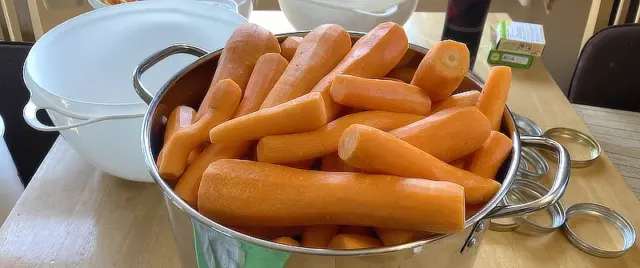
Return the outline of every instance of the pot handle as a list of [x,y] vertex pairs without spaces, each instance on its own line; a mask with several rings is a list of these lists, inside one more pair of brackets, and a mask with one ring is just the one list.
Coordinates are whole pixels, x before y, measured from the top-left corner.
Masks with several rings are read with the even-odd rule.
[[[139,113],[115,115],[110,115],[98,117],[87,117],[57,109],[53,107],[39,107],[30,100],[29,100],[23,109],[23,118],[28,125],[37,130],[48,132],[65,130],[90,124],[101,121],[116,119],[120,119],[135,118],[144,116],[144,113]],[[63,115],[71,119],[79,121],[75,123],[70,123],[66,125],[54,126],[48,126],[39,121],[36,115],[38,110],[44,110],[42,109],[50,110]]]
[[153,100],[153,96],[150,92],[141,82],[141,77],[143,73],[156,64],[170,56],[178,54],[187,54],[199,57],[205,56],[208,52],[200,48],[191,45],[183,44],[174,44],[163,49],[153,54],[145,59],[134,69],[133,78],[133,84],[136,92],[143,101],[148,104]]
[[554,140],[544,137],[520,136],[522,146],[527,146],[550,151],[558,155],[558,166],[554,181],[548,193],[541,198],[526,203],[513,205],[499,206],[488,213],[485,219],[502,218],[519,216],[523,216],[546,208],[559,201],[565,191],[569,181],[571,168],[569,153],[561,144]]

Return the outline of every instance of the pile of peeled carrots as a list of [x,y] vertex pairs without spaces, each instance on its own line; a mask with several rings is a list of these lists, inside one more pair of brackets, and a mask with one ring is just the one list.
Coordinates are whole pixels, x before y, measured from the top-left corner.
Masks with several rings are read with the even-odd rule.
[[464,44],[448,40],[437,43],[424,55],[409,49],[407,36],[400,25],[389,22],[379,25],[353,43],[345,28],[332,24],[319,26],[304,37],[290,37],[280,42],[271,32],[255,24],[245,24],[236,29],[223,49],[209,89],[199,107],[176,106],[168,118],[163,147],[156,160],[159,173],[184,201],[210,219],[240,232],[277,243],[295,246],[344,250],[371,248],[403,244],[436,235],[462,232],[470,210],[484,206],[502,186],[494,177],[511,152],[512,140],[499,131],[511,81],[511,68],[493,67],[482,91],[459,92],[469,68],[469,51]]

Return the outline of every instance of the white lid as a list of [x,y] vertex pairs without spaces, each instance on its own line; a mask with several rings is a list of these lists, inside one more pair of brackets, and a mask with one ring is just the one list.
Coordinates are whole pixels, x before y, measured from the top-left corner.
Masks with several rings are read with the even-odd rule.
[[[36,92],[41,93],[50,105],[63,109],[67,101],[111,106],[115,105],[138,104],[142,102],[134,91],[131,78],[134,69],[141,61],[155,52],[175,43],[183,43],[197,46],[208,51],[213,51],[222,47],[231,34],[238,26],[247,22],[243,17],[236,13],[215,5],[194,1],[141,1],[95,10],[74,18],[56,27],[44,35],[32,48],[25,62],[25,82],[32,93]],[[147,88],[155,92],[178,71],[196,59],[192,56],[184,55],[176,55],[161,62],[146,72],[142,80]]]

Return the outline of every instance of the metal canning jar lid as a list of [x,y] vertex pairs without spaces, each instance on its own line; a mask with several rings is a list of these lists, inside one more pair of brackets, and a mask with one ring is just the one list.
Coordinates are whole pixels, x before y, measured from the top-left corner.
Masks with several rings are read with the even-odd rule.
[[[563,225],[565,220],[564,206],[558,201],[547,209],[552,218],[552,225],[548,227],[537,224],[523,217],[513,217],[513,223],[502,223],[494,221],[490,221],[490,229],[494,231],[498,231],[502,232],[513,231],[529,235],[542,235],[551,233],[555,230]],[[541,184],[537,182],[529,180],[516,180],[512,187],[503,200],[504,204],[526,203],[528,201],[537,199],[545,195],[549,190]]]
[[595,256],[605,258],[615,258],[622,255],[635,244],[636,236],[636,232],[631,222],[619,213],[609,208],[599,204],[591,203],[579,203],[568,208],[566,212],[567,221],[574,216],[582,214],[590,215],[602,218],[613,225],[619,230],[623,237],[624,242],[622,248],[618,250],[606,250],[590,244],[581,239],[571,228],[567,222],[563,225],[563,229],[570,242],[583,251]]
[[543,132],[539,125],[538,125],[534,122],[526,117],[519,115],[514,113],[513,116],[518,129],[521,135],[536,136],[540,136],[544,133]]
[[[525,217],[518,217],[514,218],[514,222],[518,225],[517,232],[530,235],[545,235],[551,233],[562,226],[566,220],[564,207],[560,201],[558,201],[546,209],[552,218],[551,226],[544,226],[533,222]],[[523,180],[521,181],[517,181],[512,188],[511,195],[520,195],[518,199],[526,201],[539,198],[545,195],[549,190],[544,186],[538,182],[527,180]],[[508,195],[506,199],[507,205],[511,201]]]
[[[600,145],[595,139],[588,135],[577,130],[568,128],[559,127],[557,128],[553,128],[546,131],[542,136],[548,138],[553,139],[561,143],[557,138],[564,138],[575,142],[585,147],[589,152],[589,158],[585,159],[576,159],[572,156],[571,163],[571,168],[582,168],[591,166],[599,157],[602,151],[602,149]],[[543,151],[544,154],[549,157],[552,161],[557,162],[557,156],[551,152],[547,151]]]
[[[532,179],[536,180],[538,179],[549,171],[549,166],[547,162],[541,154],[536,150],[532,148],[523,147],[521,151],[522,161],[526,164],[520,166],[516,173],[520,177],[526,179]],[[530,170],[526,167],[531,166],[534,170]]]

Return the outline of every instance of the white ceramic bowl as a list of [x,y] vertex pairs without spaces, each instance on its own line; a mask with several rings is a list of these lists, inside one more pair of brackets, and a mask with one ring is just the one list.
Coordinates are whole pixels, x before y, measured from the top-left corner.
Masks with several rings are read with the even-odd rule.
[[[249,18],[253,8],[253,2],[250,0],[197,0],[195,1],[207,2],[215,4],[222,5],[230,9],[236,9],[238,13],[245,17],[245,18]],[[97,9],[110,6],[106,4],[101,0],[88,0],[89,4],[95,9]],[[185,1],[183,0],[175,0],[178,1]],[[146,1],[151,1],[149,0],[143,0]]]
[[[150,54],[175,43],[190,43],[209,51],[221,48],[237,26],[246,23],[246,19],[236,13],[218,6],[192,1],[179,6],[169,1],[142,1],[92,11],[69,20],[46,33],[32,48],[25,62],[23,75],[25,83],[31,94],[31,100],[24,106],[23,115],[27,123],[38,130],[47,131],[59,131],[74,149],[97,167],[115,176],[130,180],[151,182],[142,154],[140,136],[143,116],[148,106],[141,101],[132,85],[132,74],[137,65]],[[196,59],[187,55],[181,55],[170,58],[148,71],[142,79],[150,89],[157,90],[173,75]],[[56,126],[46,126],[39,122],[35,115],[38,110],[46,110]]]
[[301,0],[279,0],[280,7],[289,21],[296,30],[310,30],[320,25],[327,23],[331,23],[340,25],[351,31],[357,31],[366,32],[383,22],[395,22],[403,26],[415,10],[418,0],[406,0],[385,10],[377,12],[370,12],[342,7],[334,5],[330,5],[321,1]]

